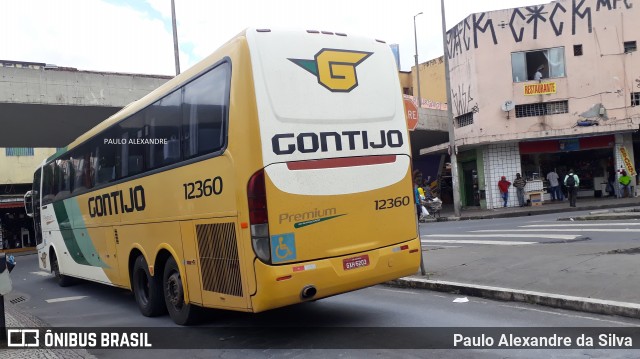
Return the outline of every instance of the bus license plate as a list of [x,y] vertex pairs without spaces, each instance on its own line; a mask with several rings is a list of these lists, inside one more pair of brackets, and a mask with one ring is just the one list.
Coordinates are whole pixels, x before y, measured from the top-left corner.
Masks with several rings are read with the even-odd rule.
[[369,259],[368,255],[365,255],[361,256],[344,259],[343,262],[343,269],[345,270],[349,270],[357,268],[364,267],[369,265]]

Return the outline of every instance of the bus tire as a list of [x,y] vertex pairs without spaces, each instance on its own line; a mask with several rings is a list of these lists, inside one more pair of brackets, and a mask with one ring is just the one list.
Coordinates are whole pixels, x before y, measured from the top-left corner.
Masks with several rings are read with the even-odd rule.
[[195,323],[200,311],[200,308],[192,304],[185,303],[184,289],[178,265],[173,257],[169,257],[164,268],[163,283],[163,288],[166,305],[169,314],[175,323],[179,325],[189,325]]
[[59,267],[59,263],[55,252],[52,252],[51,261],[51,270],[55,277],[56,281],[60,287],[67,287],[75,284],[74,278],[61,274]]
[[157,316],[166,313],[163,299],[161,283],[157,280],[158,276],[151,276],[149,270],[147,263],[143,255],[139,255],[135,261],[132,273],[132,286],[135,299],[141,312],[144,316],[151,317]]

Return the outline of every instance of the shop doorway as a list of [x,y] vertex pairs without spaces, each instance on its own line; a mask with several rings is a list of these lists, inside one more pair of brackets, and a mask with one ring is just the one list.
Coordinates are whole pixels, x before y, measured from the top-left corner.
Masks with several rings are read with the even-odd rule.
[[551,170],[555,170],[561,179],[561,187],[566,196],[566,189],[562,184],[562,180],[572,168],[579,177],[580,182],[578,195],[582,197],[596,197],[607,196],[603,191],[606,190],[607,180],[607,176],[613,165],[613,148],[597,149],[552,153],[538,153],[522,155],[521,160],[523,175],[528,181],[542,179],[544,184],[544,187],[548,192],[549,184],[545,177]]
[[463,193],[464,199],[462,202],[464,206],[471,207],[475,207],[480,206],[480,198],[478,188],[477,162],[475,160],[471,161],[463,162],[461,165],[463,173]]

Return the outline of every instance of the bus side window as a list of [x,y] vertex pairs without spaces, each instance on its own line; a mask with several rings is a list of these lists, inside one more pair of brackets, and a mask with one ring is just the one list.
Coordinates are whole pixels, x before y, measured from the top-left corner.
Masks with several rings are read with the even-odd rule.
[[56,162],[55,161],[51,163],[53,175],[53,179],[52,190],[51,196],[53,197],[52,200],[55,200],[55,195],[56,197],[60,189],[60,170]]
[[153,140],[160,140],[160,142],[149,145],[149,169],[171,164],[180,160],[180,148],[179,143],[181,119],[181,91],[177,90],[169,95],[145,109],[145,122],[150,131],[149,138]]
[[68,157],[56,160],[56,178],[58,185],[58,190],[55,197],[56,200],[61,200],[69,197],[71,193],[71,175],[69,167],[70,165],[70,161]]
[[118,137],[123,139],[124,143],[121,148],[122,170],[122,177],[132,176],[146,171],[146,158],[147,149],[149,145],[145,144],[135,144],[138,139],[142,140],[148,138],[148,128],[144,124],[144,117],[139,113],[128,118],[121,123]]
[[184,96],[182,140],[184,159],[217,151],[224,146],[225,129],[228,101],[228,87],[229,65],[224,63],[184,86]]
[[34,174],[34,178],[32,190],[32,194],[34,214],[34,224],[36,244],[38,245],[42,243],[42,234],[40,218],[40,208],[41,204],[40,199],[41,170],[39,167]]
[[[98,144],[98,149],[97,174],[96,183],[97,185],[104,184],[114,181],[118,176],[117,170],[119,167],[117,165],[119,145],[103,142]],[[112,130],[105,133],[105,138],[113,138],[116,132]]]
[[52,202],[55,196],[54,183],[54,176],[53,167],[54,163],[50,163],[43,166],[43,177],[42,175],[43,187],[42,200],[44,205]]
[[[73,165],[75,174],[74,187],[73,193],[76,194],[93,187],[93,183],[91,178],[90,165],[90,154],[84,151],[80,151],[83,156],[73,160]],[[88,148],[84,145],[81,149],[85,150]]]

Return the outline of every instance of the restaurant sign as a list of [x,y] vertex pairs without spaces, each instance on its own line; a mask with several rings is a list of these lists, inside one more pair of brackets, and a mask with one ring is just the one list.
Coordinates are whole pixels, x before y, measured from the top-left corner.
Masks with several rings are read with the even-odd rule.
[[619,149],[622,159],[627,171],[630,176],[635,176],[636,174],[635,168],[625,147],[620,147]]
[[539,83],[527,85],[524,86],[524,95],[535,95],[548,94],[552,94],[556,93],[556,82],[542,82],[544,83]]

